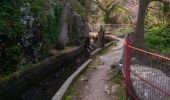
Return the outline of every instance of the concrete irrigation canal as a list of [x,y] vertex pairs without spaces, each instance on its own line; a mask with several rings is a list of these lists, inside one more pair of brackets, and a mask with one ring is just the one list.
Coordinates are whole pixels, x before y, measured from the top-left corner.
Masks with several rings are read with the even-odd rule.
[[[71,75],[85,62],[89,59],[89,54],[86,53],[84,48],[85,47],[81,46],[73,49],[62,54],[50,57],[50,58],[45,59],[45,60],[34,65],[29,69],[22,72],[15,73],[15,74],[9,77],[6,78],[8,79],[2,80],[0,82],[0,100],[51,100],[52,98],[57,92],[63,84],[68,78]],[[94,53],[100,49],[97,49],[97,50],[92,53]]]

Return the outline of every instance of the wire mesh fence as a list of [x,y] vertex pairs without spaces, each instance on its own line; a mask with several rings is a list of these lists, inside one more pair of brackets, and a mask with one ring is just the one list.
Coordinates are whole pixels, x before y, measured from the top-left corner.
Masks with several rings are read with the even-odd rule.
[[132,99],[139,100],[170,100],[170,77],[170,58],[166,57],[162,55],[156,54],[142,49],[136,48],[129,44],[132,39],[131,36],[127,36],[125,40],[125,52],[124,50],[125,56],[125,61],[124,66],[125,74],[126,94],[126,100]]
[[96,32],[98,32],[102,26],[103,29],[104,28],[106,34],[122,35],[124,35],[126,33],[133,31],[133,28],[131,24],[92,24],[94,25],[89,25],[91,30],[91,31]]

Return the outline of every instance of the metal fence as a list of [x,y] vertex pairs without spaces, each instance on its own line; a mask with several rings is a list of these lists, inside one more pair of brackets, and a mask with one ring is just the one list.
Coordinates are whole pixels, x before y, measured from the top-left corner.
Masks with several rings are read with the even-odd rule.
[[133,30],[133,26],[130,24],[92,24],[94,25],[89,25],[91,30],[91,31],[96,32],[98,32],[100,29],[100,27],[104,28],[106,34],[113,34],[117,35],[115,34],[119,35],[123,33],[127,33],[132,31]]
[[133,40],[132,36],[134,36],[132,34],[128,34],[125,39],[124,46],[124,58],[125,56],[124,68],[126,91],[126,100],[170,100],[170,58],[166,57],[162,55],[153,53],[142,49],[137,48],[133,46],[132,47],[131,41]]

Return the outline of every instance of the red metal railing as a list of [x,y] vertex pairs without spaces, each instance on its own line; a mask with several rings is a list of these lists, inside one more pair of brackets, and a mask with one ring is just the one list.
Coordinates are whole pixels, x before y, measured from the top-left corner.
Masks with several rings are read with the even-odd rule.
[[125,58],[124,67],[126,91],[126,100],[132,99],[133,100],[170,100],[170,85],[169,87],[170,81],[170,58],[166,57],[162,55],[153,53],[142,49],[137,48],[131,45],[132,38],[131,34],[128,34],[125,39],[124,44],[124,52]]

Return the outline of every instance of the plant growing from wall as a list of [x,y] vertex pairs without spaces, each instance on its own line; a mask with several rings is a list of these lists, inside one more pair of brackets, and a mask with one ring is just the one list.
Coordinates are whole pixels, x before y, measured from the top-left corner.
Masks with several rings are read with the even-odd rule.
[[19,57],[20,53],[19,54],[20,46],[18,44],[20,41],[20,36],[23,31],[22,29],[22,25],[20,21],[20,15],[21,17],[20,8],[21,4],[22,6],[22,1],[20,0],[15,1],[13,0],[2,0],[0,3],[0,32],[4,33],[6,37],[6,39],[0,40],[1,42],[0,44],[1,46],[3,41],[6,44],[2,44],[5,45],[2,56],[1,54],[0,66],[3,66],[0,69],[0,74],[8,74],[15,71],[17,68],[17,61]]

